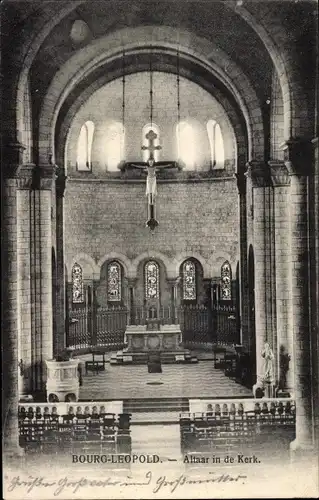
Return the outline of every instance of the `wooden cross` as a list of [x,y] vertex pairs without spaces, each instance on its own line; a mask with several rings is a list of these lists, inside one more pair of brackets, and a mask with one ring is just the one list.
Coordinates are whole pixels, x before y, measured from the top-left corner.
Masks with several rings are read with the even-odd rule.
[[144,136],[148,141],[148,146],[141,146],[142,151],[149,151],[149,157],[146,162],[136,163],[129,163],[124,165],[124,169],[128,167],[141,169],[147,172],[146,190],[146,194],[148,198],[148,219],[146,224],[152,231],[158,226],[158,222],[155,217],[155,198],[157,193],[156,176],[156,171],[161,169],[172,168],[180,168],[176,162],[155,162],[154,152],[162,149],[161,146],[155,146],[154,142],[158,135],[152,129]]
[[154,158],[154,152],[162,149],[161,146],[155,146],[154,143],[156,138],[158,137],[156,133],[151,129],[146,135],[145,137],[148,141],[149,142],[148,146],[142,146],[141,150],[145,151],[148,150],[150,154],[149,153],[149,158],[147,162],[148,163],[152,166],[154,166],[150,163],[154,163],[155,159]]

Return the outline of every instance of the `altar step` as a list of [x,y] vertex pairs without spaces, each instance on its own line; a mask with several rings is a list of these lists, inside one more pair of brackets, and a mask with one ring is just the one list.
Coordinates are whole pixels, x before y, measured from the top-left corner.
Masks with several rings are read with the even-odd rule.
[[[147,364],[149,353],[145,352],[133,352],[127,353],[124,351],[119,351],[113,354],[110,359],[110,364]],[[188,350],[182,350],[184,351],[166,352],[160,352],[161,363],[165,364],[178,363],[197,363],[198,361],[197,357]]]
[[[166,471],[169,464],[170,473],[175,466],[174,462],[176,461],[180,462],[181,456],[181,451],[180,432],[179,425],[175,424],[165,425],[158,423],[153,425],[148,423],[140,426],[132,426],[131,432],[132,442],[132,454],[145,455],[152,455],[155,453],[160,456],[160,457],[163,462],[162,467],[160,463],[156,464],[156,470],[158,471],[164,468],[163,475],[168,472]],[[141,467],[141,464],[136,464],[136,467]]]
[[[132,414],[133,422],[135,414],[141,413],[146,414],[156,413],[161,414],[172,412],[179,415],[180,412],[189,412],[189,402],[188,398],[144,398],[142,399],[127,399],[123,401],[123,412]],[[173,420],[175,421],[175,417]]]
[[156,424],[166,425],[179,424],[179,418],[180,412],[170,411],[165,412],[148,412],[134,413],[131,418],[131,424],[134,425],[158,425]]

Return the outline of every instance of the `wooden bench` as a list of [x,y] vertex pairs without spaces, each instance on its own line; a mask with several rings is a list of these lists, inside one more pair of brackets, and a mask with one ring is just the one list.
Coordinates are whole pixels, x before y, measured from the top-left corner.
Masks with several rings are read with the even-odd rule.
[[219,403],[208,405],[211,407],[209,413],[180,414],[180,423],[181,448],[183,453],[191,453],[197,451],[220,449],[241,451],[244,447],[253,451],[268,450],[272,449],[284,451],[289,449],[289,444],[295,437],[295,408],[288,400],[286,403],[278,402],[267,402],[261,403],[257,402],[247,403],[253,408],[242,412],[244,403],[237,404],[236,409],[234,404],[230,402],[223,404]]
[[58,453],[62,452],[69,453],[87,450],[97,453],[130,453],[131,449],[130,422],[131,415],[123,413],[117,415],[113,413],[98,412],[95,405],[94,410],[87,405],[82,409],[80,405],[75,409],[72,405],[66,414],[58,414],[55,407],[48,404],[43,408],[37,407],[36,411],[20,408],[19,415],[19,438],[20,446],[28,453]]

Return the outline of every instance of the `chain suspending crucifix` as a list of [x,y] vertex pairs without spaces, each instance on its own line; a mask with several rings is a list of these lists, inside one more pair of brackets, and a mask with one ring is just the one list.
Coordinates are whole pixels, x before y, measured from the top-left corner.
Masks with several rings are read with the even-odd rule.
[[179,168],[177,162],[155,162],[154,152],[161,150],[161,146],[155,146],[155,141],[157,138],[157,134],[151,129],[145,136],[148,142],[148,146],[142,146],[142,151],[149,151],[149,157],[147,162],[135,163],[130,163],[128,166],[135,168],[143,169],[147,173],[146,186],[146,195],[148,199],[148,219],[146,223],[146,226],[153,230],[158,226],[158,222],[155,216],[155,200],[157,193],[157,185],[156,172],[161,169],[172,168]]

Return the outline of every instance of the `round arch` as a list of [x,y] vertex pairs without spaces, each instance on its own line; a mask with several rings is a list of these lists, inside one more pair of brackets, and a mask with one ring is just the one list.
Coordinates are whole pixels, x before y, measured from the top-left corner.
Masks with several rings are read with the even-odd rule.
[[[215,75],[236,101],[244,117],[248,131],[249,155],[250,159],[254,148],[254,157],[263,155],[263,133],[260,133],[260,126],[263,130],[262,113],[257,96],[247,77],[243,72],[225,53],[208,41],[195,36],[188,32],[182,31],[178,33],[173,28],[165,27],[165,31],[158,27],[146,26],[144,27],[123,29],[115,34],[106,36],[93,42],[77,53],[68,61],[67,66],[68,70],[63,66],[53,79],[43,103],[40,118],[39,156],[43,163],[47,161],[48,156],[52,154],[54,160],[54,132],[59,112],[64,101],[72,90],[83,78],[87,79],[92,71],[104,64],[121,58],[122,54],[118,49],[119,45],[127,54],[132,50],[134,54],[143,51],[140,47],[146,39],[152,40],[153,51],[159,47],[161,52],[173,51],[174,55],[179,49],[181,67],[184,61],[195,59],[198,65]],[[252,132],[256,121],[259,126],[257,137]],[[197,44],[202,48],[200,53],[195,52],[192,47]],[[225,66],[227,61],[227,72],[221,69]],[[49,140],[46,138],[49,131]],[[169,44],[166,39],[170,39]]]
[[202,267],[203,271],[203,279],[209,279],[212,277],[211,268],[209,264],[207,262],[202,256],[202,255],[196,252],[185,252],[177,255],[175,258],[176,265],[175,270],[176,277],[178,277],[180,273],[180,267],[185,260],[190,259],[195,259],[199,262]]
[[100,275],[100,269],[92,257],[84,253],[78,253],[76,256],[68,259],[66,265],[68,273],[68,281],[71,282],[72,280],[72,269],[75,263],[78,263],[79,265],[86,264],[87,271],[85,279],[98,279]]
[[228,261],[231,267],[234,276],[234,274],[236,269],[237,261],[234,261],[231,256],[229,252],[226,251],[222,253],[218,252],[214,253],[213,258],[211,261],[212,277],[216,277],[220,276],[221,272],[221,266],[222,266],[224,262]]
[[[73,102],[66,101],[65,105],[67,109],[61,120],[58,127],[56,140],[57,148],[56,152],[57,156],[57,164],[66,165],[66,153],[72,133],[72,124],[81,105],[91,97],[93,93],[109,82],[122,76],[121,70],[112,72],[108,71],[103,71],[103,75],[96,79],[83,91],[77,95]],[[245,165],[248,159],[247,154],[247,134],[238,108],[224,95],[220,89],[214,87],[214,97],[225,114],[225,121],[228,125],[228,133],[226,138],[229,144],[233,144],[234,155],[231,159],[237,159],[237,164],[243,166]],[[206,90],[207,92],[211,92],[211,84],[199,75],[196,78],[196,83]],[[192,81],[192,75],[188,69],[180,68],[180,75]],[[134,69],[135,72],[146,70],[138,65]],[[154,70],[162,70],[161,66],[154,65]],[[126,66],[127,74],[130,74],[130,68]],[[167,65],[165,65],[165,69],[167,73]]]
[[135,276],[134,273],[134,267],[131,260],[126,257],[125,255],[118,252],[109,252],[99,259],[97,265],[99,269],[99,276],[102,267],[104,263],[108,261],[115,260],[117,261],[123,266],[124,270],[125,277],[129,278],[133,278]]
[[162,262],[166,270],[168,280],[169,279],[175,278],[175,266],[174,261],[171,260],[166,256],[160,252],[154,251],[146,251],[139,255],[133,260],[132,264],[134,268],[134,278],[135,276],[136,278],[137,274],[138,267],[143,260],[147,259],[158,260]]
[[[20,111],[27,84],[30,68],[41,46],[44,41],[59,22],[86,1],[84,0],[75,0],[71,2],[67,1],[62,8],[53,6],[41,16],[37,19],[33,21],[33,28],[36,24],[36,35],[30,38],[30,30],[25,30],[21,32],[21,41],[17,50],[19,54],[17,68],[20,62],[21,71],[15,73],[16,75],[12,81],[12,88],[15,98],[14,103],[16,126],[16,131],[23,130],[22,115]],[[267,30],[262,26],[262,22],[258,19],[244,6],[229,0],[223,4],[240,16],[257,34],[265,46],[273,62],[280,80],[280,84],[282,92],[285,96],[284,108],[285,124],[285,139],[289,139],[291,135],[291,131],[292,111],[298,104],[291,95],[291,83],[287,66],[287,62],[289,55],[287,49],[281,54],[280,48],[283,44],[275,44],[276,35]],[[281,41],[284,35],[280,29]],[[297,130],[295,135],[300,135],[297,125]],[[298,99],[298,93],[296,93],[296,99]],[[20,138],[14,136],[15,140]]]

